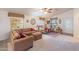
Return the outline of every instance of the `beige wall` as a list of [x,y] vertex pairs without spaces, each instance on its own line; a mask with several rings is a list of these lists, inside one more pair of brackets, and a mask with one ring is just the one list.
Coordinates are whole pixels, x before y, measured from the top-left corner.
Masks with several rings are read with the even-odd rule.
[[[24,22],[24,28],[36,28],[36,23],[35,25],[31,25],[30,23],[32,17],[33,18],[38,19],[35,17],[25,15]],[[26,20],[30,21],[27,23]]]
[[75,9],[74,10],[74,37],[79,39],[79,8]]
[[[24,22],[24,28],[30,28],[28,27],[38,29],[37,26],[39,23],[45,24],[43,23],[45,22],[41,20],[40,21],[38,17],[25,15]],[[32,18],[34,18],[36,22],[33,26],[30,22]],[[27,24],[26,20],[30,20],[29,21]]]
[[9,38],[10,26],[10,22],[8,16],[8,12],[0,10],[0,41],[3,40],[8,39]]
[[[62,29],[64,33],[73,34],[73,10],[71,10],[64,12],[53,16],[52,18],[57,17],[58,17],[58,22],[59,20],[60,18],[61,20],[61,24],[58,23],[58,24]],[[67,25],[66,22],[70,22],[72,24]]]

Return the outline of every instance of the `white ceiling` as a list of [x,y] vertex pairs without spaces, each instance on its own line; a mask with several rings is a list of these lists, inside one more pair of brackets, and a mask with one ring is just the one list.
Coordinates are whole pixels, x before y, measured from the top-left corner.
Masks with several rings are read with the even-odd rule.
[[38,9],[34,8],[1,8],[0,10],[2,10],[10,12],[18,13],[25,14],[29,14],[36,11]]
[[[4,10],[9,12],[13,12],[18,13],[25,14],[29,15],[40,10],[40,8],[1,8],[0,10]],[[54,15],[55,14],[61,13],[69,10],[73,8],[52,8],[55,9],[52,14]]]

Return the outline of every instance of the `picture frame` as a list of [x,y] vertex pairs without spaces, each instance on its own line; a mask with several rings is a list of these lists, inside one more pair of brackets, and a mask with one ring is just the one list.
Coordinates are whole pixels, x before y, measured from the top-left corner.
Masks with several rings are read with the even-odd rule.
[[36,21],[33,17],[30,21],[31,24],[34,25],[35,25]]
[[27,23],[29,23],[29,20],[26,20]]

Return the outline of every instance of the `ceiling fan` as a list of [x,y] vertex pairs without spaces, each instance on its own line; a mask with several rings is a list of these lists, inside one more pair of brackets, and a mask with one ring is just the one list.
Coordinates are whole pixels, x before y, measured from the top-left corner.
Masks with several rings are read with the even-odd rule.
[[46,13],[52,13],[56,10],[53,8],[43,8],[40,10]]

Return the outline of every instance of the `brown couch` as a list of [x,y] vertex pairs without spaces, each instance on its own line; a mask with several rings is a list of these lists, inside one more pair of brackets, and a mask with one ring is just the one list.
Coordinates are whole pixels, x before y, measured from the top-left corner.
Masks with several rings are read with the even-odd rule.
[[35,30],[31,28],[26,28],[28,29],[21,29],[15,30],[11,32],[11,41],[12,47],[14,51],[22,51],[30,48],[33,47],[33,41],[35,41],[42,38],[42,33]]
[[34,41],[38,40],[42,38],[42,33],[40,32],[36,32],[31,34],[34,36]]
[[28,49],[32,47],[33,47],[33,36],[28,36],[20,37],[19,33],[15,32],[17,31],[12,31],[11,34],[11,41],[10,41],[12,46],[12,50],[17,51],[23,51]]
[[38,40],[42,38],[42,32],[40,32],[31,28],[26,28],[28,29],[22,29],[22,32],[27,35],[30,36],[30,35],[34,37],[33,41],[34,39],[34,41]]

